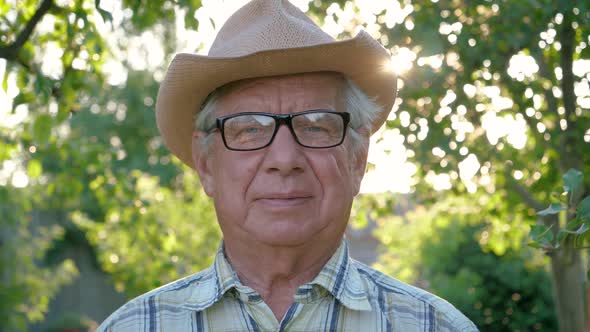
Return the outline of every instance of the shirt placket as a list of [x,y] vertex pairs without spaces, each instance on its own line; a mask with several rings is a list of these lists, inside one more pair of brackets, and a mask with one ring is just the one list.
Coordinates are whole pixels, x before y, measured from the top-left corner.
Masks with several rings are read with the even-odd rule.
[[236,289],[236,294],[237,300],[241,302],[243,308],[251,320],[250,323],[255,331],[278,331],[280,326],[269,306],[263,301],[261,296],[254,290],[246,286],[238,286]]

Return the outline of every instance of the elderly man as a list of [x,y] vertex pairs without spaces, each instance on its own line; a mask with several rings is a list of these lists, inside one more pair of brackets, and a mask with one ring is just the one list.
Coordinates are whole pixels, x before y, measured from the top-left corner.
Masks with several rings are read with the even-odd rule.
[[353,199],[358,192],[365,169],[370,135],[383,124],[394,102],[396,77],[387,69],[388,52],[364,32],[347,41],[336,42],[293,5],[284,0],[254,0],[235,13],[222,28],[207,56],[180,54],[176,56],[159,91],[157,106],[158,127],[166,144],[174,154],[197,171],[205,191],[213,199],[223,239],[214,263],[209,269],[167,285],[134,299],[113,314],[99,327],[99,331],[473,331],[476,327],[451,305],[440,298],[384,275],[350,258],[343,235],[348,221]]

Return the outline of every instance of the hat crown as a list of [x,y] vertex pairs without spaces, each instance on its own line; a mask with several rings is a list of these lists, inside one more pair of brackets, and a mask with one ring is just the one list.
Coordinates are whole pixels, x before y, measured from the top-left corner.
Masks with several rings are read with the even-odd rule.
[[217,35],[208,53],[209,57],[238,57],[273,49],[282,49],[311,46],[333,42],[333,38],[325,32],[300,10],[287,0],[252,0],[230,16]]
[[232,15],[220,30],[207,56],[195,54],[181,53],[175,56],[160,86],[156,103],[156,116],[158,128],[167,147],[186,164],[194,167],[192,152],[194,115],[211,92],[228,83],[250,78],[278,76],[314,72],[339,72],[353,81],[384,110],[371,122],[373,133],[385,122],[396,98],[396,75],[383,67],[392,60],[387,50],[368,34],[361,31],[354,38],[337,42],[296,7],[286,0],[252,0]]

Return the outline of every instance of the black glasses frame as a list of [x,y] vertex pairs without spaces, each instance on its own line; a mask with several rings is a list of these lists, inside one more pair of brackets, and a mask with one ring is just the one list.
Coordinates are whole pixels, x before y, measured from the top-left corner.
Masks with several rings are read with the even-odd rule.
[[[220,117],[216,119],[216,127],[211,130],[217,129],[221,132],[222,139],[226,148],[233,151],[253,151],[262,149],[268,147],[273,141],[281,125],[286,124],[296,142],[303,147],[315,149],[321,149],[334,147],[340,145],[344,141],[349,122],[350,122],[350,113],[346,112],[339,112],[331,110],[315,109],[317,110],[310,110],[288,114],[280,114],[261,112],[243,112]],[[242,115],[262,115],[270,117],[274,119],[275,123],[274,131],[268,143],[263,146],[251,149],[238,149],[229,147],[225,138],[224,129],[225,122],[230,119]],[[332,145],[319,147],[309,146],[302,143],[299,140],[292,125],[292,119],[297,116],[304,115],[311,113],[329,113],[337,115],[341,117],[343,121],[343,131],[341,140],[339,142]]]

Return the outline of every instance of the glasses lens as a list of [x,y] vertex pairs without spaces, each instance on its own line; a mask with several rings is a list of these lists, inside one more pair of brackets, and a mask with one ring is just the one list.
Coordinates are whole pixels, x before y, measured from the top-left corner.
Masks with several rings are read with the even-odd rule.
[[224,123],[224,128],[223,130],[226,143],[230,149],[234,149],[243,150],[256,149],[264,146],[269,143],[274,131],[275,122],[272,117],[263,115],[240,115],[226,119]]
[[327,112],[313,112],[311,113],[300,114],[293,117],[292,124],[294,131],[300,143],[305,146],[319,148],[332,146],[340,144],[343,138],[345,126],[343,118],[339,114]]

